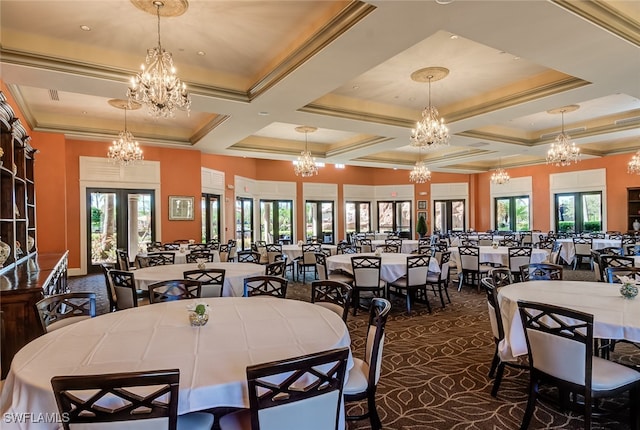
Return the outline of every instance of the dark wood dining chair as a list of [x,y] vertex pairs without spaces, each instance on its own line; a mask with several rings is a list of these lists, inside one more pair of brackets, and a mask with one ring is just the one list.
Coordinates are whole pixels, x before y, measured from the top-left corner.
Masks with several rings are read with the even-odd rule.
[[183,273],[184,279],[199,281],[201,284],[201,298],[210,297],[223,297],[226,270],[219,268],[210,268],[208,269],[197,269],[185,271]]
[[262,276],[256,276],[245,278],[244,283],[244,297],[267,296],[271,296],[281,298],[286,298],[288,280],[282,277],[276,276],[260,275]]
[[340,315],[343,321],[347,321],[348,314],[352,291],[352,287],[344,282],[328,280],[312,281],[311,296],[311,302],[329,309]]
[[[55,376],[50,380],[60,416],[65,417],[61,424],[63,429],[68,430],[76,427],[75,425],[91,428],[93,423],[119,423],[118,428],[128,429],[141,428],[139,421],[155,419],[154,424],[149,424],[144,428],[167,428],[171,430],[210,430],[214,420],[213,415],[201,412],[178,415],[179,387],[179,369],[168,369],[90,375]],[[156,422],[160,419],[166,419],[165,423]]]
[[36,307],[42,328],[45,333],[61,328],[73,323],[96,316],[96,294],[93,292],[68,292],[49,296],[37,302]]
[[201,282],[196,280],[188,279],[177,279],[158,282],[148,285],[150,303],[152,304],[170,301],[188,299],[201,298]]

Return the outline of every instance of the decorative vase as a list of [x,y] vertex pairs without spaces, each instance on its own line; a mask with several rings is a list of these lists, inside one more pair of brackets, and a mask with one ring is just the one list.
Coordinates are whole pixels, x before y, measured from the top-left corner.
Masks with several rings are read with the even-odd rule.
[[3,265],[10,255],[11,251],[10,245],[6,243],[5,243],[0,240],[0,267],[3,267]]
[[638,287],[635,285],[631,283],[624,283],[620,288],[620,293],[623,297],[627,299],[631,299],[635,298],[638,294]]
[[209,317],[208,313],[200,314],[199,314],[195,312],[190,312],[189,317],[191,326],[203,326],[207,324]]
[[30,252],[33,250],[35,244],[35,240],[32,236],[28,236],[27,239],[27,251]]
[[640,230],[640,222],[637,218],[633,223],[632,226],[633,224],[633,229],[636,231]]

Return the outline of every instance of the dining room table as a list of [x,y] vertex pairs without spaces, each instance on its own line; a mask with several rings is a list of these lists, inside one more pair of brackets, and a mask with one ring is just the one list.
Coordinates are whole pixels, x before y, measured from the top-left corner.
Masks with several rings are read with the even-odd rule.
[[[187,248],[183,247],[177,250],[164,250],[159,252],[170,253],[174,254],[174,264],[183,264],[187,263],[186,259],[187,255],[189,255],[191,251]],[[208,252],[213,253],[213,262],[220,262],[219,250],[208,250]],[[148,253],[138,253],[136,256],[137,258],[144,259],[148,258]]]
[[[556,243],[557,242],[563,245],[560,250],[560,256],[567,264],[571,264],[575,257],[575,247],[572,238],[564,238],[562,239],[556,239]],[[607,247],[622,247],[621,239],[611,239],[605,238],[603,239],[592,239],[592,249],[595,250],[601,249]]]
[[[282,245],[282,252],[286,257],[288,261],[292,261],[298,258],[302,257],[303,253],[302,248],[302,244],[289,244],[287,245]],[[322,249],[326,249],[334,256],[337,252],[337,245],[329,244],[320,244]]]
[[[354,254],[340,254],[328,257],[326,261],[328,271],[342,271],[353,275],[353,271],[350,258],[358,256],[381,256],[381,261],[380,278],[386,282],[391,283],[406,275],[407,267],[407,257],[415,256],[418,254],[392,253],[380,253],[379,255],[375,253],[358,253]],[[435,273],[440,273],[440,269],[438,262],[435,258],[430,258],[429,263],[429,271]]]
[[504,339],[500,342],[498,350],[500,357],[506,361],[510,361],[519,356],[527,354],[527,345],[518,308],[518,301],[540,302],[546,304],[569,308],[594,315],[594,338],[620,340],[627,340],[633,342],[640,342],[640,299],[626,299],[620,293],[621,284],[613,284],[600,282],[555,280],[553,281],[532,281],[511,284],[500,288],[498,292],[498,298],[504,329]]
[[[411,239],[401,239],[401,248],[398,252],[408,254],[418,249],[418,245],[419,241]],[[373,249],[377,248],[378,246],[382,246],[386,244],[386,239],[384,240],[372,240],[371,244]]]
[[[225,279],[222,291],[222,295],[226,297],[242,297],[244,293],[244,279],[248,277],[261,275],[265,274],[265,265],[250,263],[228,262],[208,262],[204,264],[206,269],[216,268],[225,270]],[[183,272],[189,270],[194,270],[198,269],[198,263],[187,263],[183,264],[172,264],[141,268],[134,271],[136,289],[147,290],[149,285],[156,282],[184,278]]]
[[[480,254],[479,259],[480,263],[487,263],[509,267],[508,251],[509,247],[500,246],[496,247],[490,246],[480,246],[479,249]],[[548,252],[544,249],[532,248],[532,252],[530,260],[530,263],[543,263],[548,257]],[[460,256],[458,247],[450,247],[451,255],[452,260],[456,262],[456,267],[461,267],[460,262]]]
[[[238,298],[224,297],[166,302],[109,313],[75,323],[46,334],[30,342],[15,355],[0,397],[1,412],[5,418],[33,414],[54,417],[58,411],[50,382],[52,377],[63,375],[85,375],[178,368],[180,373],[178,413],[183,414],[218,407],[248,408],[246,373],[247,366],[345,347],[350,348],[351,340],[348,328],[337,313],[305,301],[265,297],[257,298]],[[2,425],[3,430],[16,429],[24,430],[57,429],[59,424],[50,419],[37,422],[31,419],[21,423],[5,419]],[[191,327],[188,310],[197,303],[203,303],[209,306],[209,320],[205,326]],[[353,359],[350,352],[347,367],[353,367]],[[341,414],[341,428],[344,428],[344,414]]]

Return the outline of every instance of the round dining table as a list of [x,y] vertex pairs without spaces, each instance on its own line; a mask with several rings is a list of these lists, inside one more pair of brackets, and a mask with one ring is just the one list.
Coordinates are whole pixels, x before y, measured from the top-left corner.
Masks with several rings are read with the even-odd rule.
[[598,282],[576,281],[563,281],[532,281],[521,283],[516,283],[502,287],[498,291],[498,297],[504,328],[505,337],[499,346],[499,354],[503,359],[508,361],[516,357],[527,353],[527,346],[517,304],[518,300],[537,302],[569,308],[594,315],[594,337],[604,339],[624,339],[634,342],[640,342],[640,299],[626,299],[622,297],[619,291],[621,284],[613,284]]
[[[225,270],[225,278],[222,295],[226,297],[242,297],[244,293],[244,279],[253,276],[264,275],[266,266],[252,263],[222,262],[209,262],[204,264],[206,268],[216,268]],[[134,271],[134,275],[137,289],[147,290],[150,284],[157,282],[175,279],[184,279],[183,272],[189,270],[194,270],[198,268],[196,263],[189,263],[185,264],[172,264],[141,268]]]
[[[180,372],[178,413],[182,414],[217,407],[249,407],[247,393],[246,366],[349,346],[351,341],[347,326],[335,312],[308,302],[276,298],[261,297],[257,298],[213,298],[167,302],[123,310],[78,322],[46,334],[30,342],[15,355],[1,395],[1,413],[6,414],[56,414],[57,408],[50,381],[56,375],[83,375],[178,368]],[[190,325],[187,308],[199,302],[206,302],[210,308],[208,324],[197,328]],[[2,429],[57,429],[59,424],[26,422],[19,424],[14,421],[2,425]],[[347,366],[353,368],[353,357],[349,354]]]
[[[284,255],[286,255],[288,261],[292,261],[298,258],[302,257],[303,253],[302,249],[302,245],[296,244],[289,244],[287,245],[282,245],[282,251]],[[329,251],[331,255],[335,255],[337,252],[337,245],[325,244],[321,244],[321,248]]]
[[[415,256],[418,254],[388,253],[380,253],[381,263],[380,278],[386,282],[393,282],[406,275],[407,266],[406,261],[407,257]],[[358,253],[354,254],[340,254],[326,258],[327,271],[341,271],[353,274],[351,258],[357,256],[376,256],[376,253]],[[429,272],[440,273],[440,268],[435,258],[430,258],[429,263]]]
[[[496,248],[489,246],[479,246],[479,253],[480,251],[479,259],[480,263],[489,263],[509,267],[508,248],[500,246]],[[548,259],[548,255],[549,255],[545,249],[532,248],[532,252],[530,260],[530,263],[541,263]],[[455,267],[461,267],[460,262],[460,255],[457,247],[450,247],[452,261],[453,259],[457,266]]]
[[[402,239],[400,253],[408,254],[418,249],[418,245],[419,241],[410,239]],[[378,246],[382,246],[386,244],[386,240],[371,240],[371,244],[374,249],[378,247]]]

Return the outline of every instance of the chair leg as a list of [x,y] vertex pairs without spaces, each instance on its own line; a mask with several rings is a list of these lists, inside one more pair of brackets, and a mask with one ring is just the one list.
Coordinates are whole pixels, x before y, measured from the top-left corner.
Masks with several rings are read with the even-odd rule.
[[494,382],[491,393],[492,397],[496,398],[501,382],[504,373],[505,365],[504,363],[500,362],[497,368],[496,376]]
[[537,400],[538,386],[538,381],[531,379],[529,386],[529,395],[527,405],[523,419],[521,425],[520,430],[527,430],[534,412],[535,406]]
[[496,346],[494,354],[490,368],[488,376],[490,377],[488,378],[494,378],[495,374],[495,372],[500,361],[498,354],[498,346],[496,343]]
[[406,301],[407,311],[408,315],[411,315],[411,305],[412,297],[413,293],[411,288],[407,288]]
[[369,392],[367,399],[369,414],[370,421],[372,430],[381,430],[382,428],[381,420],[380,420],[376,406],[375,399],[375,392]]
[[357,316],[357,308],[359,307],[360,299],[359,294],[359,290],[355,287],[352,292],[353,310],[353,316]]

